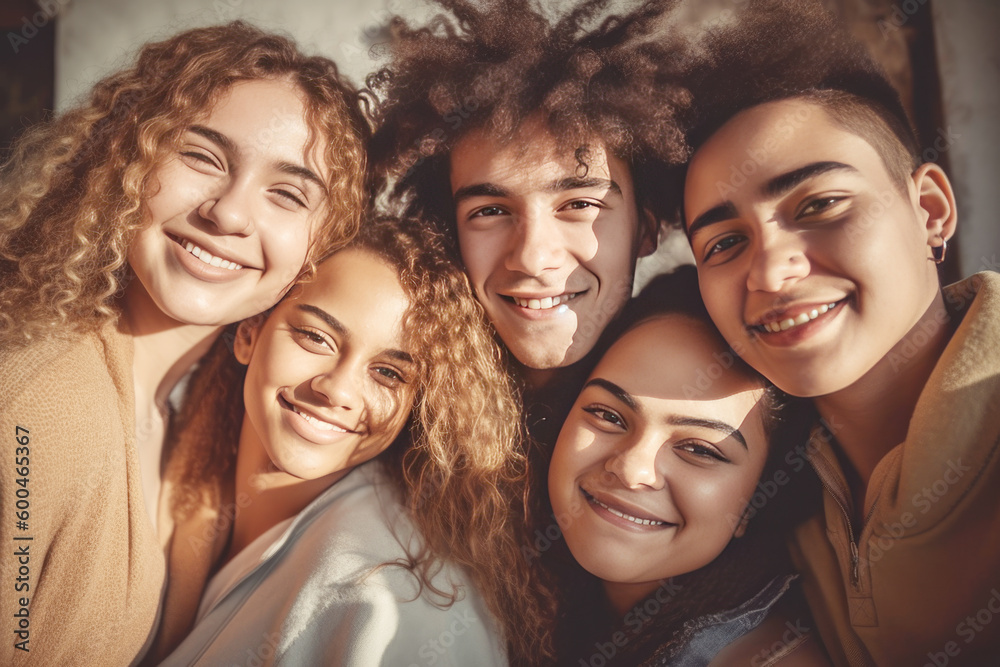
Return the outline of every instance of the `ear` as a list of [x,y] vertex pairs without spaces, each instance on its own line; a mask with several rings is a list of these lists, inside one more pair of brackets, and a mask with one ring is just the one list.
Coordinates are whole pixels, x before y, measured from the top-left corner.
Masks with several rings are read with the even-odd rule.
[[242,321],[238,326],[233,346],[234,354],[238,362],[244,365],[248,365],[252,357],[260,329],[267,318],[265,314],[260,314]]
[[637,257],[645,257],[650,255],[657,249],[659,236],[660,224],[651,210],[647,208],[643,208],[639,213],[638,229],[639,233],[639,241]]
[[750,507],[749,503],[744,509],[739,522],[734,530],[733,537],[738,538],[743,537],[745,533],[751,517]]
[[926,227],[928,247],[939,247],[956,232],[957,212],[953,189],[947,176],[938,164],[926,163],[913,172],[911,177],[915,188],[915,195],[918,212],[922,217]]

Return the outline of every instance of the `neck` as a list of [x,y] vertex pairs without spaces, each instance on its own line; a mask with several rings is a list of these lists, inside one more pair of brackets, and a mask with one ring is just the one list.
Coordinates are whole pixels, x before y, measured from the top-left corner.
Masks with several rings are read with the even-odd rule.
[[863,496],[876,466],[888,452],[906,439],[909,423],[923,388],[954,331],[955,325],[951,323],[940,290],[923,315],[904,337],[868,373],[851,385],[837,392],[814,399],[817,409],[829,426],[843,453],[856,472],[860,489],[854,489],[856,495]]
[[133,337],[134,345],[133,364],[137,411],[140,411],[140,396],[158,406],[165,405],[170,392],[192,365],[205,354],[221,330],[219,326],[191,325],[181,323],[164,314],[152,300],[139,280],[133,279],[127,287],[124,298],[124,315]]
[[345,476],[351,468],[338,471],[316,479],[302,479],[277,469],[272,462],[249,420],[245,415],[238,448],[236,467],[235,492],[241,507],[234,518],[232,539],[224,562],[229,561],[257,538],[279,523],[295,516],[324,491]]
[[618,618],[622,618],[638,604],[656,590],[663,583],[659,581],[634,583],[602,581],[603,588],[610,605]]

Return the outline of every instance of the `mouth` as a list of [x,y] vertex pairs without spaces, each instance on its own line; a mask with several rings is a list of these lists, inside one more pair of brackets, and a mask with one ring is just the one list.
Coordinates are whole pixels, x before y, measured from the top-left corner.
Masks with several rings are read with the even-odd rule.
[[235,262],[213,255],[208,251],[189,240],[184,238],[168,234],[173,241],[181,246],[190,254],[204,263],[213,267],[221,268],[233,271],[238,271],[244,268],[244,266]]
[[588,502],[601,508],[615,516],[638,526],[655,528],[664,526],[669,527],[676,526],[677,524],[646,516],[644,517],[635,515],[612,506],[600,500],[580,487],[580,490]]
[[526,309],[533,310],[546,310],[556,308],[569,302],[586,292],[568,292],[556,296],[548,297],[527,298],[503,295],[500,296],[509,302]]
[[748,330],[760,334],[779,333],[791,330],[805,325],[838,308],[846,302],[847,298],[837,301],[813,306],[800,309],[788,310],[778,313],[767,315],[757,324],[747,325]]
[[318,431],[329,432],[349,433],[356,434],[358,431],[351,430],[339,424],[323,420],[291,403],[279,393],[278,398],[279,404],[284,408],[290,410],[296,414]]

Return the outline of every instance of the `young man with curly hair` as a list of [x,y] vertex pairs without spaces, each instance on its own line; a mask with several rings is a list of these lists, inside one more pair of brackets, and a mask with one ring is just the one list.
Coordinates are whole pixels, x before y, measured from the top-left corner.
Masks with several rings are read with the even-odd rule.
[[671,0],[652,0],[624,15],[600,18],[608,0],[585,0],[562,17],[550,18],[540,6],[527,0],[498,0],[482,6],[460,0],[436,0],[451,16],[438,16],[421,28],[394,19],[389,65],[369,79],[369,85],[382,99],[373,160],[395,206],[442,228],[453,242],[478,297],[525,384],[529,426],[542,441],[555,434],[570,400],[589,369],[590,354],[603,331],[630,298],[636,259],[655,250],[664,171],[686,158],[685,145],[677,121],[690,99],[668,70],[655,64],[680,60],[677,39],[652,36],[675,3]]

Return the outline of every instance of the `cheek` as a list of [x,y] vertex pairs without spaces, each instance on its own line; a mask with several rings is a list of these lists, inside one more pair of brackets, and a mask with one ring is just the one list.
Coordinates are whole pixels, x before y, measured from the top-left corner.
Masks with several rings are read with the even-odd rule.
[[269,224],[258,228],[258,235],[267,270],[273,274],[283,285],[295,280],[305,264],[312,236],[311,225],[300,220],[296,222],[272,220]]

